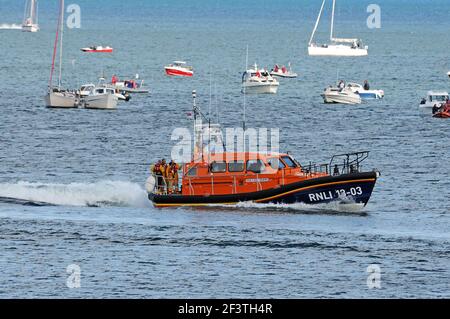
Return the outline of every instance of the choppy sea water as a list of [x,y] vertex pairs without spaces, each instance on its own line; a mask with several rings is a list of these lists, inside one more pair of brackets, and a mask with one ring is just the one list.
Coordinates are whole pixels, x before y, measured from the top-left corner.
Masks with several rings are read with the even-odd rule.
[[[40,4],[41,33],[29,34],[5,28],[21,22],[23,3],[0,0],[0,53],[0,80],[2,84],[0,134],[0,197],[14,198],[0,202],[0,297],[78,297],[82,298],[141,297],[346,297],[450,297],[450,222],[449,121],[431,118],[429,111],[420,111],[417,104],[427,90],[449,90],[448,69],[449,23],[445,17],[450,5],[445,1],[378,1],[382,11],[382,29],[368,30],[365,24],[368,1],[339,0],[335,28],[339,35],[362,37],[369,46],[370,56],[359,59],[308,58],[306,47],[320,3],[309,1],[190,1],[132,1],[125,8],[122,1],[77,1],[82,10],[82,29],[65,31],[63,81],[68,88],[95,81],[102,74],[132,75],[138,72],[153,92],[147,96],[137,96],[114,112],[45,109],[43,100],[48,80],[57,12],[56,1]],[[247,44],[249,48],[249,61],[268,67],[290,61],[300,78],[283,81],[276,96],[253,96],[246,99],[247,127],[280,128],[281,149],[292,153],[301,163],[328,161],[333,154],[359,150],[371,150],[366,169],[378,168],[382,174],[369,204],[362,212],[342,211],[333,207],[254,205],[200,209],[154,209],[148,201],[143,186],[148,173],[148,165],[162,157],[168,158],[174,142],[169,139],[174,127],[190,127],[191,90],[197,90],[203,110],[218,116],[224,128],[242,124],[243,98],[239,91]],[[358,106],[324,105],[319,93],[338,78],[360,82],[369,78],[372,87],[384,89],[387,98]],[[184,59],[196,67],[194,79],[165,78],[162,67],[175,59]],[[93,44],[113,45],[116,53],[106,56],[83,55],[78,49]],[[81,268],[81,288],[68,289],[66,267],[74,263]],[[381,271],[381,289],[367,287],[367,266],[377,264]],[[326,40],[329,21],[326,15],[317,35]]]

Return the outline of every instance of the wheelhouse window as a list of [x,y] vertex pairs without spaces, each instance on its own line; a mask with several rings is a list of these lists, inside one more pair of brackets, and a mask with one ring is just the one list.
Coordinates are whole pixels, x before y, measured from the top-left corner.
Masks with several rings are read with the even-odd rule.
[[438,95],[439,96],[432,96],[431,100],[433,101],[437,101],[442,102],[446,101],[446,96],[442,96]]
[[188,172],[185,174],[188,176],[197,176],[197,167],[193,167],[191,168],[190,168]]
[[248,171],[259,174],[265,171],[265,167],[264,163],[260,160],[259,159],[257,160],[248,160],[247,163],[247,171]]
[[275,170],[284,169],[286,167],[284,163],[278,158],[270,158],[269,160],[268,158],[268,163],[274,171]]
[[282,159],[285,164],[289,167],[291,168],[295,168],[298,167],[296,163],[290,158],[292,157],[287,156],[283,156]]
[[213,162],[211,165],[211,172],[216,173],[225,173],[226,171],[227,166],[225,162]]
[[244,162],[242,161],[233,161],[235,162],[230,162],[228,165],[228,171],[231,172],[240,172],[244,171]]

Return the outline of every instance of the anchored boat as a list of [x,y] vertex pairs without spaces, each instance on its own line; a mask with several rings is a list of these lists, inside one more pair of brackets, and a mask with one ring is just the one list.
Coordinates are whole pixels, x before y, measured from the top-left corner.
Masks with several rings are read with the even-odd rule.
[[427,94],[426,98],[422,99],[419,105],[422,108],[432,108],[437,106],[438,107],[441,105],[446,103],[449,99],[449,93],[445,91],[428,91]]
[[247,94],[276,94],[280,84],[275,78],[271,76],[267,70],[263,69],[258,69],[256,62],[253,69],[249,69],[243,73],[242,80],[242,93]]
[[91,47],[79,49],[82,51],[88,53],[111,53],[113,52],[113,48],[108,46],[105,47],[101,46],[91,46]]
[[281,67],[281,68],[277,65],[271,70],[270,75],[275,77],[288,78],[295,78],[299,75],[298,74],[292,71],[291,64],[289,63],[287,68],[284,66]]
[[24,19],[22,25],[22,31],[27,32],[37,32],[40,30],[38,22],[38,1],[36,0],[27,0],[25,10]]
[[384,97],[384,91],[382,90],[377,90],[365,89],[361,84],[355,83],[348,83],[347,86],[348,89],[357,94],[362,98],[360,99],[383,99]]
[[308,52],[310,56],[347,56],[351,57],[362,56],[368,56],[368,46],[364,46],[360,39],[350,38],[352,39],[344,38],[334,38],[334,24],[335,8],[336,0],[333,0],[332,5],[331,23],[330,38],[331,43],[327,44],[318,44],[314,42],[314,37],[323,12],[324,7],[326,0],[323,0],[320,11],[309,42],[308,48]]
[[165,71],[168,76],[177,76],[192,77],[194,72],[192,66],[187,66],[185,61],[174,61],[173,63],[167,66],[165,66]]
[[[324,164],[314,164],[302,165],[288,153],[258,152],[229,152],[225,150],[217,152],[212,152],[210,147],[205,147],[204,137],[208,136],[210,140],[215,140],[220,146],[222,136],[218,124],[203,124],[196,121],[203,116],[200,109],[196,107],[194,94],[194,155],[191,161],[183,165],[180,173],[181,179],[167,183],[161,175],[151,175],[148,179],[146,185],[148,197],[156,207],[198,206],[215,205],[234,205],[240,202],[289,204],[297,203],[314,204],[321,204],[333,202],[357,205],[363,207],[368,203],[377,180],[380,175],[378,171],[363,171],[361,164],[369,155],[368,151],[337,155],[333,156],[330,161]],[[166,186],[176,184],[175,188]]]
[[356,93],[354,93],[351,89],[347,88],[343,88],[341,89],[337,87],[330,87],[326,88],[321,96],[323,97],[325,103],[348,104],[361,104],[362,101],[360,95]]
[[[62,79],[62,68],[63,46],[64,17],[64,0],[60,0],[60,6],[59,15],[53,51],[52,61],[47,95],[45,97],[45,102],[47,107],[52,108],[78,108],[80,101],[79,95],[73,90],[64,89],[61,87]],[[53,78],[55,67],[55,63],[58,45],[58,40],[60,45],[59,50],[59,67],[58,86],[56,87],[53,86]]]

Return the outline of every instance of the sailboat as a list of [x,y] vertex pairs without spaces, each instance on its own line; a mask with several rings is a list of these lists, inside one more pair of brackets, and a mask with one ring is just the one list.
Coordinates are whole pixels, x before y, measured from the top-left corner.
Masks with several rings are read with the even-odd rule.
[[36,0],[27,0],[25,8],[24,21],[23,19],[22,30],[25,32],[35,32],[39,31],[38,18],[38,9],[37,11],[38,1]]
[[326,0],[323,0],[320,11],[309,42],[308,48],[308,52],[310,56],[368,56],[368,46],[364,46],[360,39],[338,38],[334,38],[334,20],[336,0],[333,0],[332,5],[331,27],[330,36],[331,44],[324,44],[320,45],[314,42],[314,37],[323,12],[324,7]]
[[[63,37],[64,25],[64,0],[60,0],[60,9],[59,16],[54,45],[52,61],[49,84],[48,88],[48,92],[45,98],[46,106],[52,108],[77,108],[79,103],[79,98],[76,92],[65,90],[61,88],[62,70]],[[53,86],[53,77],[55,66],[55,62],[57,50],[58,40],[60,45],[59,56],[59,69],[58,86],[56,87]]]

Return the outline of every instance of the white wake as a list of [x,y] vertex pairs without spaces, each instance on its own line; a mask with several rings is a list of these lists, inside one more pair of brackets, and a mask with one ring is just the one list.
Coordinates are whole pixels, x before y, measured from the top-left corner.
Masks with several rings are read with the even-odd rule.
[[334,213],[332,212],[345,213],[363,213],[364,204],[352,203],[342,203],[334,201],[329,203],[319,204],[314,204],[314,205],[302,203],[286,204],[264,203],[264,204],[249,202],[242,202],[235,205],[239,208],[259,209],[264,210],[270,210],[270,209],[291,211],[306,212],[327,212]]
[[22,201],[45,203],[53,205],[72,206],[110,206],[133,207],[147,207],[149,203],[146,192],[139,184],[121,181],[102,181],[94,183],[77,183],[63,184],[41,183],[33,183],[21,181],[17,183],[0,183],[0,198],[16,199]]
[[0,30],[21,30],[22,28],[22,26],[17,24],[0,24]]

